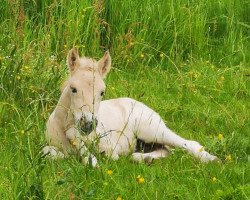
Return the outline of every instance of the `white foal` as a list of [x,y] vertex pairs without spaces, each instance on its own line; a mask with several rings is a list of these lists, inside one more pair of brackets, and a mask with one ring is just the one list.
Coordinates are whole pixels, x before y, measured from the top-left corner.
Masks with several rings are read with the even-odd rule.
[[[105,154],[113,159],[117,159],[122,155],[127,155],[132,153],[132,158],[136,161],[149,161],[163,157],[165,157],[169,154],[166,146],[177,147],[185,149],[189,153],[198,158],[203,162],[214,161],[219,160],[216,156],[209,154],[198,142],[185,139],[179,136],[169,129],[157,113],[142,103],[130,98],[120,98],[102,101],[101,100],[105,90],[105,85],[103,80],[111,67],[111,59],[109,52],[105,52],[104,56],[98,61],[88,58],[80,58],[77,49],[74,48],[68,52],[67,63],[70,74],[57,106],[49,118],[47,125],[46,137],[50,146],[44,147],[43,152],[53,157],[64,157],[71,153],[75,154],[78,153],[83,158],[83,162],[87,163],[91,162],[93,166],[97,166],[97,158],[87,150],[90,145],[100,152]],[[138,152],[138,146],[142,147]]]

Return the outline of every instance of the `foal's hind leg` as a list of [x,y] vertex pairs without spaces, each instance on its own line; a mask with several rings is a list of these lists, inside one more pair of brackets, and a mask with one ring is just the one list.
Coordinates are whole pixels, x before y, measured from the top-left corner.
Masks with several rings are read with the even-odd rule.
[[161,148],[163,149],[158,149],[154,151],[147,153],[143,153],[137,152],[132,154],[132,160],[136,162],[145,162],[149,164],[153,162],[153,160],[167,157],[169,155],[169,151],[166,149],[165,149]]
[[199,143],[195,141],[187,140],[179,136],[168,128],[166,126],[160,116],[152,110],[148,108],[145,109],[147,109],[143,116],[140,116],[140,122],[137,127],[138,133],[137,137],[147,143],[151,143],[153,142],[165,145],[173,146],[182,148],[186,150],[191,154],[198,158],[202,161],[205,162],[213,161],[217,161],[219,160],[216,156],[212,155],[205,151],[203,147]]

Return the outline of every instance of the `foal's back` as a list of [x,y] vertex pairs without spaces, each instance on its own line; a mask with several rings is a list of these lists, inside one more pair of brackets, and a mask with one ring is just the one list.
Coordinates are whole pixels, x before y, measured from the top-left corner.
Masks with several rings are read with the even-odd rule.
[[[126,132],[133,132],[133,134],[139,134],[144,126],[149,128],[153,127],[155,128],[158,124],[163,122],[159,115],[149,107],[142,103],[130,98],[118,98],[116,99],[106,100],[101,102],[98,115],[98,121],[99,119],[98,127],[103,128],[101,132],[105,131],[114,130]],[[151,131],[156,131],[155,129]]]

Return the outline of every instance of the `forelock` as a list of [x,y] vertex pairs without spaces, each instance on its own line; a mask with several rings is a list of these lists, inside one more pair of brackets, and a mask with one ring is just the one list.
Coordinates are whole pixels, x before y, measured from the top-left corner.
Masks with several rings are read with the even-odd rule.
[[91,58],[83,57],[80,59],[80,68],[87,68],[85,69],[90,70],[91,68],[94,69],[97,61]]

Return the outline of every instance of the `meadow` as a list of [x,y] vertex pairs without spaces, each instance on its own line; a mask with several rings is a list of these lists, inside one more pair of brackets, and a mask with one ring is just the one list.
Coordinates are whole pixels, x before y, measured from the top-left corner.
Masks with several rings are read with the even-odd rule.
[[[195,1],[189,0],[140,0],[136,1],[108,0],[80,0],[72,1],[62,0],[58,1],[48,0],[1,0],[0,7],[0,177],[0,199],[115,199],[119,200],[138,199],[191,199],[204,199],[245,200],[250,199],[250,123],[249,118],[250,82],[250,2],[246,0]],[[151,165],[131,163],[130,157],[123,157],[117,161],[113,161],[99,155],[100,168],[94,169],[79,162],[79,158],[73,157],[62,160],[47,160],[39,153],[46,144],[44,135],[46,119],[53,110],[60,95],[60,86],[67,76],[66,55],[73,46],[77,46],[81,54],[99,59],[105,50],[109,48],[112,58],[112,71],[106,79],[107,90],[104,99],[128,96],[143,102],[158,112],[170,128],[185,138],[197,140],[222,160],[221,164],[213,163],[203,164],[180,149],[173,149],[171,157],[156,161]]]

